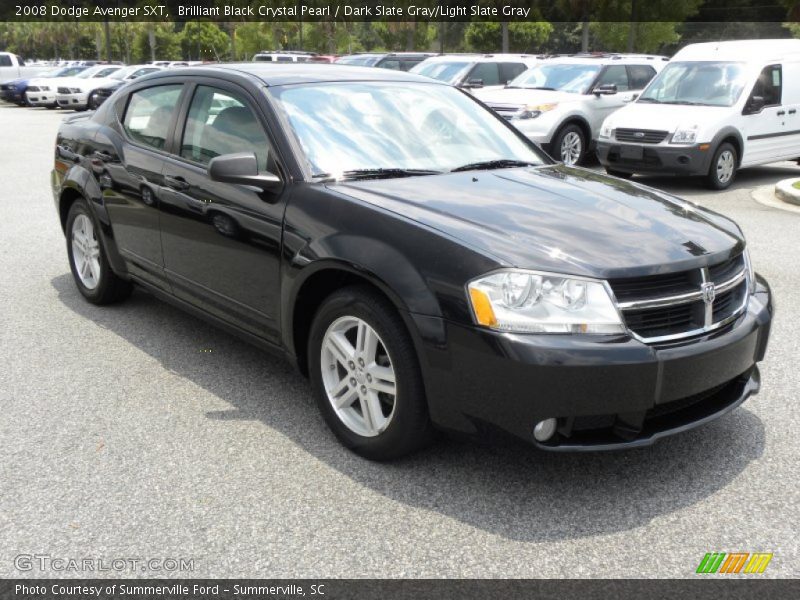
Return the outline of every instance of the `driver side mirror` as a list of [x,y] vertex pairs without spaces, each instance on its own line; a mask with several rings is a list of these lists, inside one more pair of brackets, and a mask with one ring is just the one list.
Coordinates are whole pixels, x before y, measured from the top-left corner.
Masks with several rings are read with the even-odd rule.
[[617,88],[616,84],[604,84],[597,86],[594,90],[594,94],[598,97],[601,95],[613,95],[617,93]]
[[282,189],[282,179],[273,173],[259,173],[257,159],[255,153],[249,152],[228,154],[215,157],[209,162],[207,172],[212,181],[252,186],[266,191],[277,192]]
[[759,113],[763,109],[765,105],[765,101],[764,97],[760,96],[754,96],[749,99],[745,105],[743,112],[746,115]]
[[483,79],[470,79],[465,82],[462,87],[467,88],[480,88],[484,87],[484,83]]

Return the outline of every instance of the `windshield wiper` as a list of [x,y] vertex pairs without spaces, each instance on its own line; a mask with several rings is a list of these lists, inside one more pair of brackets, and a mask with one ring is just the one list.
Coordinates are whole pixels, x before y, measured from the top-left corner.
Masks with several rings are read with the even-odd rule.
[[[434,170],[395,168],[373,168],[369,169],[358,169],[345,171],[341,174],[343,179],[383,179],[441,174],[443,171]],[[317,177],[334,178],[331,174],[326,173],[315,175]]]
[[654,98],[646,97],[640,97],[637,102],[650,103],[662,103],[661,101]]
[[552,91],[556,91],[556,88],[552,87],[540,86],[533,86],[535,87],[530,87],[525,89],[543,90]]
[[668,104],[681,105],[690,105],[695,106],[700,105],[704,105],[703,103],[691,101],[683,100],[674,100],[670,101],[663,101],[662,103]]
[[491,160],[471,163],[452,169],[451,172],[455,172],[484,169],[483,170],[515,167],[534,166],[540,166],[539,164],[526,161],[511,159],[497,159]]

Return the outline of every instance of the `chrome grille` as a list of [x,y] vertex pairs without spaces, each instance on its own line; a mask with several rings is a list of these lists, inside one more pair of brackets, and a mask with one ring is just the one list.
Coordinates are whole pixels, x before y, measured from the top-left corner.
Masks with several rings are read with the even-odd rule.
[[66,87],[58,87],[58,89],[57,90],[59,94],[68,94],[70,93],[70,89]]
[[626,142],[632,142],[648,144],[657,144],[664,140],[668,134],[668,131],[641,129],[637,129],[619,128],[615,130],[615,136],[616,140]]
[[651,343],[698,335],[725,325],[744,311],[747,297],[747,268],[744,255],[740,254],[723,262],[700,269],[647,277],[611,280],[609,282],[628,329],[640,340]]
[[32,92],[36,92],[40,91],[39,87],[35,86],[29,86],[27,89],[27,91]]
[[487,105],[499,115],[504,118],[508,120],[512,119],[514,115],[521,111],[524,107],[520,105],[492,104]]

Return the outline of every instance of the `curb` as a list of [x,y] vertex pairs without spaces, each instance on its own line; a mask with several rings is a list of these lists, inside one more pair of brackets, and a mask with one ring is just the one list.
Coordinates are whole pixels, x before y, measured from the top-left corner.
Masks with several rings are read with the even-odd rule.
[[800,178],[791,178],[779,181],[775,186],[774,191],[775,196],[784,202],[800,206],[800,189],[793,187],[795,183],[800,182]]
[[[797,214],[800,214],[800,206],[780,200],[776,196],[775,186],[767,185],[755,189],[750,193],[753,200],[765,206],[776,209]],[[785,181],[796,181],[794,179]],[[794,190],[799,193],[800,190]]]

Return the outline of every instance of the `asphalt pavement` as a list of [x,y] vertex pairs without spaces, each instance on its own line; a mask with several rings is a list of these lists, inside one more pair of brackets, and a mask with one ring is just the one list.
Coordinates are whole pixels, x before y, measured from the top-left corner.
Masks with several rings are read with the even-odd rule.
[[771,282],[778,309],[767,359],[762,365],[762,392],[735,411],[709,425],[641,449],[604,454],[549,454],[519,443],[488,445],[445,440],[413,457],[390,464],[369,463],[342,448],[326,428],[311,399],[308,383],[286,364],[141,292],[113,308],[86,304],[72,282],[49,182],[56,130],[64,112],[0,105],[0,351],[0,576],[85,576],[93,573],[28,565],[19,555],[45,555],[53,559],[193,559],[194,571],[108,570],[93,574],[106,576],[303,577],[690,577],[707,551],[775,553],[763,577],[800,577],[798,543],[800,438],[798,355],[800,332],[799,216],[753,202],[750,191],[800,171],[790,163],[742,172],[731,191],[707,192],[695,180],[643,177],[642,182],[688,198],[737,219],[747,235],[756,269]]

